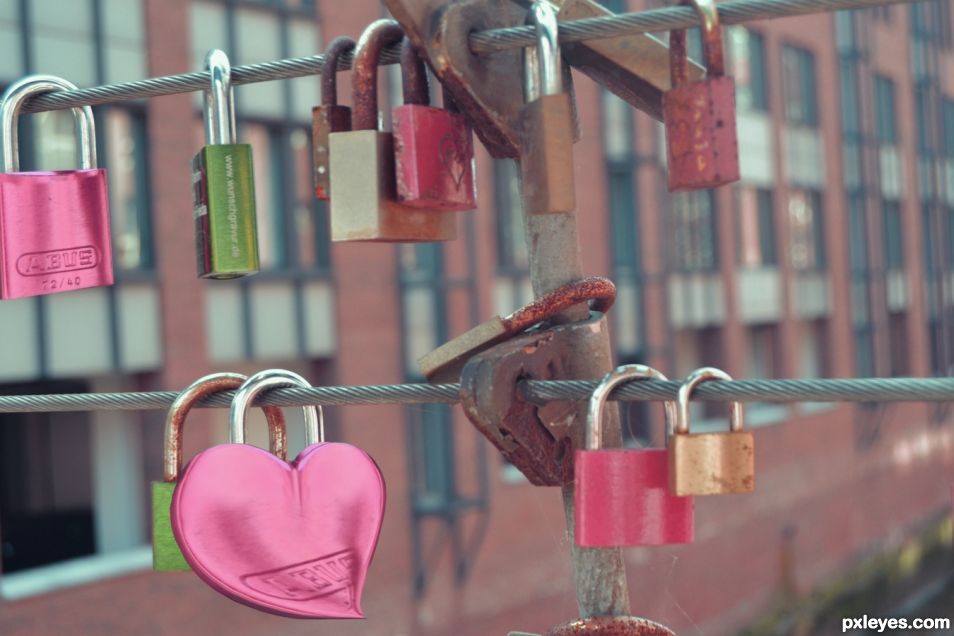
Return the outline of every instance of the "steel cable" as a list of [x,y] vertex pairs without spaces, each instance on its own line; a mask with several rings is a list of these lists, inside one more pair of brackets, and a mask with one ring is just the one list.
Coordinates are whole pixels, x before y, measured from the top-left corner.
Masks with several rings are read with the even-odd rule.
[[[61,109],[84,105],[99,105],[113,102],[163,96],[205,90],[209,83],[208,72],[199,71],[116,84],[51,93],[39,96],[26,102],[21,111],[27,113]],[[691,7],[674,6],[642,12],[619,14],[560,23],[560,42],[607,38],[628,34],[655,32],[698,26],[698,18]],[[718,4],[722,24],[734,24],[755,20],[913,2],[917,0],[737,0]],[[323,66],[323,55],[315,55],[232,67],[232,85],[239,85],[320,74]],[[475,33],[470,36],[471,46],[476,53],[488,53],[535,44],[532,27],[518,26]],[[395,64],[399,59],[399,48],[392,46],[383,52],[381,64]],[[338,69],[345,70],[351,67],[351,53],[340,57]]]
[[[693,399],[720,401],[803,402],[882,402],[915,401],[938,402],[954,401],[954,378],[865,378],[861,379],[806,379],[714,381],[703,384],[693,393]],[[461,386],[457,384],[399,384],[393,385],[344,386],[278,389],[271,391],[255,403],[279,406],[298,406],[316,404],[329,406],[391,404],[457,403]],[[169,407],[177,395],[175,391],[99,393],[0,396],[0,412],[53,412],[119,410],[161,410]],[[577,400],[587,398],[596,386],[596,380],[562,380],[558,381],[523,381],[520,388],[527,400],[540,403],[557,400]],[[636,381],[619,387],[610,398],[615,400],[638,401],[674,399],[680,385],[679,381]],[[233,392],[224,392],[199,403],[205,407],[228,407]]]

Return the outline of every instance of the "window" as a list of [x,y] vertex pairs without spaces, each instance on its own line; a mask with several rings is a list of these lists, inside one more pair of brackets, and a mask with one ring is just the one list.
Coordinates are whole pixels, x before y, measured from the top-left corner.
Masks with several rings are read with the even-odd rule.
[[795,125],[818,126],[818,115],[816,91],[816,79],[814,55],[808,50],[792,46],[784,46],[782,53],[782,70],[786,120],[790,124]]
[[949,206],[945,208],[945,215],[946,221],[945,225],[947,239],[946,244],[946,262],[949,269],[954,271],[954,206]]
[[729,29],[729,48],[732,70],[736,83],[736,102],[739,110],[768,111],[768,90],[765,60],[765,44],[763,35],[735,25]]
[[897,142],[895,96],[894,81],[880,75],[874,75],[876,135],[879,143],[892,145]]
[[869,261],[867,242],[867,224],[864,209],[864,199],[860,193],[853,193],[849,198],[848,204],[849,222],[850,271],[854,277],[867,273]]
[[746,187],[740,187],[736,189],[738,217],[737,234],[739,238],[738,251],[739,265],[749,268],[769,267],[777,265],[777,260],[773,196],[771,190]]
[[[96,533],[94,517],[89,415],[85,413],[0,414],[0,517],[2,536],[0,559],[5,574],[16,572],[96,553]],[[82,391],[88,388],[72,386],[62,391]]]
[[853,137],[860,134],[859,109],[857,80],[858,64],[853,58],[841,59],[840,66],[841,100],[842,131],[844,136]]
[[[775,324],[752,325],[747,330],[747,355],[745,373],[745,378],[758,379],[771,379],[779,376],[781,362],[778,357],[779,329]],[[784,419],[788,411],[785,405],[768,402],[755,402],[746,404],[747,423],[754,425],[778,422]]]
[[717,258],[714,215],[714,198],[711,189],[691,192],[680,192],[671,194],[670,234],[672,238],[671,251],[671,264],[676,271],[711,271],[717,268]]
[[152,244],[146,116],[143,112],[110,107],[98,120],[105,131],[106,155],[104,165],[109,171],[108,177],[111,218],[111,231],[116,268],[123,270],[150,270],[154,264],[153,248]]
[[890,375],[894,377],[903,376],[909,374],[907,355],[909,347],[909,339],[906,332],[907,322],[907,314],[903,312],[890,312],[888,318],[888,323],[890,347]]
[[241,141],[252,145],[255,183],[256,211],[260,262],[262,270],[327,270],[330,266],[327,213],[324,203],[315,201],[312,188],[310,135],[306,128],[290,125],[247,122],[240,127],[239,137]]
[[497,263],[499,273],[513,275],[528,272],[529,260],[521,209],[522,205],[519,176],[519,167],[516,161],[504,159],[494,160],[494,194],[496,219]]
[[901,206],[898,201],[882,200],[885,261],[885,267],[889,270],[904,270],[903,232],[903,227],[901,217]]
[[799,360],[798,377],[809,378],[826,377],[829,371],[827,353],[829,349],[828,344],[827,319],[817,319],[809,321],[802,322],[800,328],[798,352]]
[[602,122],[611,226],[610,239],[614,269],[632,273],[638,269],[638,244],[636,210],[637,199],[635,173],[636,165],[633,149],[633,128],[632,109],[622,100],[606,91],[602,91]]
[[788,205],[791,245],[790,249],[792,266],[795,270],[808,271],[825,269],[825,252],[821,202],[821,194],[816,191],[794,189],[790,191]]
[[[945,98],[942,98],[942,103],[941,107],[942,111],[943,139],[943,150],[946,157],[954,158],[954,100]],[[950,187],[954,187],[953,183]]]

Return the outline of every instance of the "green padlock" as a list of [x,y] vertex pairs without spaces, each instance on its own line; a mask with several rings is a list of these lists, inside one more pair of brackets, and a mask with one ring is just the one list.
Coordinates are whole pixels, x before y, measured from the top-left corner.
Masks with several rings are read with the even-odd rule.
[[[171,406],[166,420],[163,464],[164,468],[164,480],[152,483],[153,541],[153,568],[157,571],[182,571],[190,569],[173,535],[170,518],[171,501],[182,466],[182,427],[189,410],[202,398],[216,392],[238,389],[247,378],[243,375],[235,373],[216,373],[201,378],[182,391]],[[282,459],[287,459],[287,441],[285,421],[281,409],[274,407],[262,407],[268,423],[270,451]]]
[[250,144],[237,144],[229,61],[225,53],[214,48],[206,56],[206,68],[211,74],[211,88],[205,91],[205,124],[207,145],[193,159],[193,193],[198,269],[200,278],[229,279],[256,273],[259,269],[254,180],[252,149]]

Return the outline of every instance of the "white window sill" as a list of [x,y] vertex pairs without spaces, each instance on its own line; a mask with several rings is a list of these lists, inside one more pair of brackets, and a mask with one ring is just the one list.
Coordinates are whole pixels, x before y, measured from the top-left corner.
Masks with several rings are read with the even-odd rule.
[[152,549],[149,545],[102,554],[92,555],[10,574],[0,575],[0,599],[11,601],[44,594],[60,589],[76,586],[150,569],[152,565]]

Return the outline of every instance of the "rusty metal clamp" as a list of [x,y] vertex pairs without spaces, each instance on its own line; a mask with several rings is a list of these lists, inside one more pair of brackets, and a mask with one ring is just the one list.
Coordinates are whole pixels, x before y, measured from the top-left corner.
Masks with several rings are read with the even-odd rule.
[[580,303],[591,302],[591,310],[604,313],[612,306],[616,296],[616,288],[611,280],[601,277],[587,277],[562,286],[504,317],[498,316],[467,331],[420,358],[418,364],[424,376],[431,382],[452,382],[457,380],[463,367],[473,356],[529,329]]

